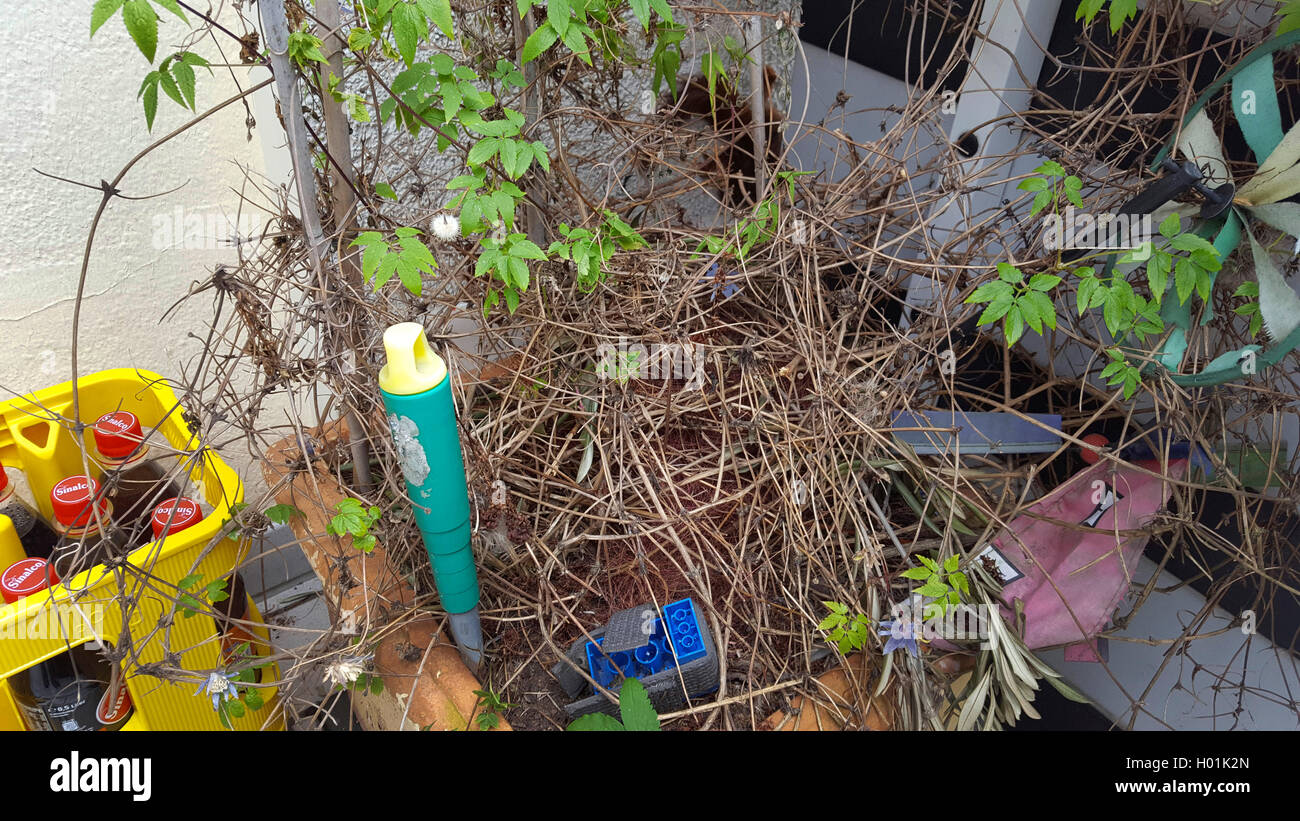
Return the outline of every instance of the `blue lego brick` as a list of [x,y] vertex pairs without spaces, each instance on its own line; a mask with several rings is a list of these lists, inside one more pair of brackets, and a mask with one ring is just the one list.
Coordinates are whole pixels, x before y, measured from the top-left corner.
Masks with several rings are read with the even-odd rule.
[[664,614],[672,646],[676,650],[677,665],[683,665],[706,654],[706,647],[700,632],[699,622],[692,600],[688,598],[675,602],[664,607]]
[[[606,695],[594,691],[587,680],[569,665],[585,666],[590,676],[601,688],[618,691],[623,677],[641,679],[655,709],[661,713],[677,709],[687,704],[689,699],[701,698],[717,691],[720,683],[718,652],[706,623],[692,599],[688,598],[664,606],[661,616],[646,622],[648,604],[616,612],[606,625],[591,632],[592,640],[581,638],[574,641],[567,654],[567,662],[561,662],[552,669],[567,694],[577,700],[564,706],[570,718],[596,711],[617,716],[617,706]],[[643,633],[646,623],[651,631],[648,636]]]
[[663,607],[668,626],[663,618],[656,618],[647,643],[628,651],[605,654],[601,647],[604,641],[603,636],[594,642],[588,641],[585,647],[588,670],[592,677],[604,687],[609,687],[619,675],[630,678],[639,678],[655,674],[704,656],[706,648],[699,630],[699,624],[692,600],[687,598]]

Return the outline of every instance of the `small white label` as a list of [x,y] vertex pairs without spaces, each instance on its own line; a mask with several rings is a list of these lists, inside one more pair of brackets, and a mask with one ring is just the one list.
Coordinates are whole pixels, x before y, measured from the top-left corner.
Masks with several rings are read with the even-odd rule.
[[987,558],[994,562],[1000,574],[1002,583],[1006,585],[1023,578],[1024,574],[1017,569],[995,545],[989,543],[975,558],[980,559]]

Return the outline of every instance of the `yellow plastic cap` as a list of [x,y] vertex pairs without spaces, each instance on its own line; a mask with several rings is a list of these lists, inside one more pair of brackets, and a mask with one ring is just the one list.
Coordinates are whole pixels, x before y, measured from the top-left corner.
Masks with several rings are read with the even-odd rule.
[[447,370],[445,363],[429,346],[422,325],[418,323],[400,323],[389,327],[385,332],[383,340],[386,352],[386,362],[379,374],[379,383],[382,390],[393,395],[413,395],[433,389],[446,378]]

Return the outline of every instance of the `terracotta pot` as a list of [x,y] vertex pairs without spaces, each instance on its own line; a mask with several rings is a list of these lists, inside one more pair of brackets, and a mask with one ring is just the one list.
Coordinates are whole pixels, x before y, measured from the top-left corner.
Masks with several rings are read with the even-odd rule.
[[[462,662],[455,645],[442,638],[444,618],[411,612],[416,593],[379,543],[368,555],[353,546],[351,537],[330,536],[325,529],[336,513],[336,503],[349,496],[322,462],[307,463],[296,440],[291,437],[269,448],[263,463],[263,473],[269,486],[284,485],[276,495],[276,502],[293,506],[303,513],[288,521],[312,568],[322,582],[332,622],[340,632],[362,635],[401,621],[401,627],[387,630],[374,652],[374,671],[385,681],[382,694],[354,692],[353,707],[362,726],[368,730],[428,729],[449,730],[479,729],[474,718],[481,684]],[[305,430],[322,449],[346,448],[346,431],[338,424]],[[496,729],[512,729],[502,716]]]
[[828,671],[817,677],[812,697],[797,695],[792,699],[789,710],[779,709],[758,725],[761,730],[800,731],[841,730],[845,722],[856,716],[862,720],[865,729],[875,731],[892,729],[892,710],[885,697],[873,698],[870,694],[874,689],[871,673],[871,664],[865,654],[855,653],[847,658],[844,665]]

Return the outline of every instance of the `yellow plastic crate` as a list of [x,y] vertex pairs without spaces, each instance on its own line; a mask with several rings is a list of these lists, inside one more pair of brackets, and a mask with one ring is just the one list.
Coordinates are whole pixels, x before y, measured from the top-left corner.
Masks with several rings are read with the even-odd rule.
[[[85,423],[91,475],[98,479],[101,473],[90,427],[104,413],[124,409],[138,415],[156,457],[169,447],[179,462],[190,467],[188,495],[201,495],[213,510],[201,523],[132,551],[121,582],[101,565],[12,605],[0,605],[0,680],[0,729],[23,729],[6,680],[14,674],[94,637],[90,625],[102,626],[102,639],[117,647],[123,635],[123,613],[126,609],[131,641],[143,665],[164,662],[166,636],[171,654],[167,664],[195,672],[196,682],[170,682],[127,666],[124,670],[135,710],[125,729],[180,730],[224,730],[208,696],[195,694],[198,678],[219,667],[219,642],[215,620],[202,613],[185,619],[177,609],[169,629],[161,620],[171,611],[179,581],[193,573],[202,573],[205,582],[225,577],[243,557],[241,544],[232,538],[216,539],[208,553],[199,560],[243,495],[239,475],[198,442],[182,418],[182,409],[172,389],[156,373],[117,368],[78,379],[81,420]],[[37,505],[47,519],[51,516],[50,489],[63,477],[83,474],[83,463],[71,420],[73,401],[71,381],[0,405],[0,461],[24,472]],[[231,722],[236,729],[257,729],[278,710],[276,687],[260,687],[265,706]],[[81,624],[77,631],[49,634],[51,604],[61,613],[57,624]],[[280,675],[273,663],[262,669],[262,684],[275,683]],[[264,626],[252,631],[265,643],[269,639]],[[261,621],[250,601],[249,621]]]

